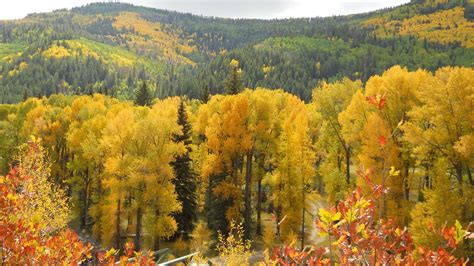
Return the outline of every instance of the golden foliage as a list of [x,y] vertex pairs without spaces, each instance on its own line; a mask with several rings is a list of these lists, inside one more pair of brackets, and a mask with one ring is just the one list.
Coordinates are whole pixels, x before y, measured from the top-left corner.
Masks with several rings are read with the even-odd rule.
[[262,239],[263,239],[264,247],[270,251],[272,251],[275,245],[275,232],[271,225],[265,225],[263,230],[263,234]]
[[193,52],[196,48],[194,46],[190,46],[185,42],[182,41],[176,36],[163,30],[161,24],[158,22],[151,22],[144,19],[137,13],[129,12],[123,12],[116,16],[113,25],[116,29],[133,29],[137,34],[126,33],[124,37],[130,45],[134,46],[138,49],[154,53],[152,52],[160,51],[157,55],[158,57],[180,63],[195,65],[193,61],[183,55]]
[[[184,153],[184,145],[173,143],[171,136],[180,130],[177,124],[177,114],[178,98],[170,98],[156,103],[151,109],[143,107],[134,107],[127,104],[116,104],[107,114],[107,124],[103,131],[103,136],[100,143],[104,151],[105,158],[104,165],[104,188],[109,192],[102,207],[104,213],[112,213],[114,218],[103,220],[104,240],[107,244],[122,231],[134,232],[136,223],[143,220],[143,226],[153,239],[171,237],[177,229],[177,224],[171,214],[180,211],[181,207],[177,200],[177,196],[172,182],[174,175],[170,162],[174,159],[174,155]],[[123,228],[121,221],[128,217],[133,217],[134,221]]]
[[219,253],[219,258],[221,262],[225,265],[233,266],[248,265],[251,254],[250,249],[252,243],[248,240],[244,240],[244,233],[242,225],[231,221],[230,228],[230,232],[226,237],[219,232],[217,250]]
[[195,251],[199,252],[202,254],[206,253],[208,249],[211,245],[211,238],[212,234],[205,223],[206,222],[200,221],[196,224],[195,230],[194,228],[193,232],[190,235],[192,239],[191,243],[190,244],[192,250]]
[[46,153],[40,143],[40,140],[32,137],[32,140],[27,144],[21,146],[18,161],[20,166],[19,171],[20,175],[31,177],[22,184],[23,189],[22,193],[27,207],[24,213],[15,213],[16,217],[32,223],[41,225],[40,229],[49,232],[62,229],[67,225],[69,212],[68,205],[68,199],[65,195],[65,191],[53,183],[49,180],[50,174],[50,164],[46,158]]
[[452,226],[456,220],[462,216],[463,204],[462,200],[459,196],[456,189],[450,189],[455,184],[454,180],[447,175],[448,164],[446,160],[439,160],[430,172],[434,178],[432,186],[433,189],[427,189],[423,190],[424,195],[426,200],[417,204],[411,211],[412,221],[410,224],[410,229],[414,241],[416,245],[425,247],[434,248],[440,245],[441,241],[430,228],[441,228],[445,225]]
[[48,58],[52,57],[57,58],[59,58],[71,56],[71,54],[64,46],[54,43],[53,45],[43,52],[43,55]]
[[29,65],[25,62],[21,62],[18,66],[15,66],[15,68],[9,71],[8,74],[9,77],[12,77],[18,74],[22,71],[26,69],[28,66]]
[[390,20],[390,17],[378,17],[364,21],[362,25],[366,27],[374,27],[378,37],[390,37],[394,35],[410,35],[415,36],[421,39],[425,38],[430,41],[447,44],[448,43],[458,42],[463,46],[469,48],[474,47],[474,22],[467,20],[464,16],[464,7],[456,7],[452,9],[439,11],[431,14],[423,15],[418,15],[402,20]]

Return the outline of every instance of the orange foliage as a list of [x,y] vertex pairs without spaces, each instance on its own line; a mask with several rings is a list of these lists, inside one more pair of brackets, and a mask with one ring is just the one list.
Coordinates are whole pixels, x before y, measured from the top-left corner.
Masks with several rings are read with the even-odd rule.
[[[131,242],[127,242],[124,247],[124,255],[120,256],[119,263],[120,261],[120,265],[126,265],[130,266],[141,265],[155,265],[153,258],[153,252],[147,252],[143,253],[134,251],[134,244]],[[115,265],[116,263],[115,258],[119,252],[113,248],[106,252],[98,252],[97,257],[99,265]]]
[[[22,265],[27,264],[52,265],[58,262],[63,262],[69,264],[78,264],[88,258],[92,246],[83,244],[79,239],[75,232],[71,230],[62,231],[53,235],[48,234],[44,224],[26,221],[15,214],[24,213],[28,206],[26,203],[23,185],[29,181],[32,177],[22,173],[21,164],[12,169],[6,177],[0,177],[0,240],[2,244],[2,263],[9,265]],[[29,142],[29,156],[42,156],[37,142]]]

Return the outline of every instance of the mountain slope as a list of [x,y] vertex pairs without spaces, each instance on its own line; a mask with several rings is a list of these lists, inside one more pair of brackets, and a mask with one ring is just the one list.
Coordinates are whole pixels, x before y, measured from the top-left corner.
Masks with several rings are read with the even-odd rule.
[[474,41],[473,8],[465,1],[415,1],[399,7],[355,15],[324,18],[274,20],[238,20],[204,17],[125,4],[103,3],[91,4],[70,10],[59,10],[51,13],[33,14],[21,20],[11,21],[0,21],[0,102],[18,102],[24,94],[36,96],[58,93],[74,94],[100,92],[123,98],[131,98],[137,83],[142,79],[149,80],[156,97],[186,94],[190,97],[202,97],[204,89],[213,93],[222,93],[222,84],[227,75],[229,63],[234,58],[240,61],[244,76],[244,82],[248,87],[263,86],[273,88],[283,88],[296,94],[307,100],[311,97],[311,91],[321,80],[334,80],[346,76],[365,81],[369,76],[379,73],[397,63],[410,69],[423,68],[430,70],[447,65],[473,66],[474,58],[473,39]]

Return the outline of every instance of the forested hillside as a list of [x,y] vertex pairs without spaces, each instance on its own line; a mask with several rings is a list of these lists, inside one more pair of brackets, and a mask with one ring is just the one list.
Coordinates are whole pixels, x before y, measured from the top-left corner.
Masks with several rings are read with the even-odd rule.
[[334,81],[346,77],[366,81],[371,75],[378,74],[397,63],[412,70],[422,68],[432,71],[443,66],[472,66],[474,59],[474,50],[472,42],[474,35],[473,8],[469,1],[414,1],[403,6],[364,14],[338,17],[274,20],[260,20],[211,18],[116,3],[98,3],[68,10],[60,10],[50,13],[32,14],[21,20],[9,21],[0,21],[0,76],[1,102],[6,103],[18,102],[27,96],[48,96],[54,93],[75,94],[91,94],[97,92],[123,99],[131,99],[141,80],[145,80],[153,89],[153,95],[160,98],[176,95],[187,95],[192,98],[204,99],[209,94],[221,93],[231,59],[237,59],[243,72],[244,87],[262,86],[275,89],[282,88],[299,96],[306,101],[311,100],[311,90],[323,81]]

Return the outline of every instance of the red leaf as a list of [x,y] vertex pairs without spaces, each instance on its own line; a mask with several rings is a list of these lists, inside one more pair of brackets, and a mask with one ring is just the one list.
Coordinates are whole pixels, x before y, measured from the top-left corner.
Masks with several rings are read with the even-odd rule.
[[377,95],[375,96],[367,96],[366,99],[369,103],[377,107],[377,109],[382,110],[386,103],[386,100],[385,95],[379,96],[381,95]]
[[385,136],[381,135],[380,137],[379,135],[378,141],[381,147],[384,147],[386,145],[387,139],[386,140]]
[[380,110],[384,107],[386,103],[386,100],[383,96],[380,100],[380,101],[377,106],[378,109]]
[[377,105],[377,101],[375,97],[373,96],[367,96],[366,99],[370,104]]

